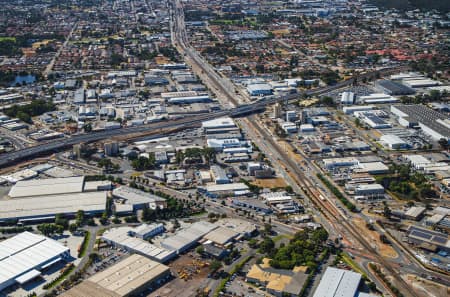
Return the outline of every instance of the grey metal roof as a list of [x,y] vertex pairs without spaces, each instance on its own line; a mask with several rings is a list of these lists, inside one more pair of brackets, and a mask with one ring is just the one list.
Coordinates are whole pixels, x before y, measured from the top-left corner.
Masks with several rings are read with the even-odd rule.
[[450,138],[450,128],[447,127],[441,124],[436,120],[444,120],[448,119],[448,116],[422,105],[396,105],[395,108],[406,114],[409,118],[409,122],[417,122],[422,124],[433,130],[446,138]]
[[332,267],[328,267],[321,279],[320,283],[315,292],[313,297],[353,297],[356,293],[362,276],[358,273]]

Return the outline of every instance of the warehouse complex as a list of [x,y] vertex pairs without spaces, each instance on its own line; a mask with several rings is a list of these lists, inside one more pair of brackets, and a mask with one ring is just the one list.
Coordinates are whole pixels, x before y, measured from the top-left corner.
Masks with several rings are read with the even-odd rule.
[[375,84],[376,87],[385,93],[391,95],[410,95],[415,93],[415,90],[409,87],[397,82],[389,80],[378,80]]
[[133,188],[126,186],[120,186],[112,191],[112,194],[115,199],[114,207],[117,212],[132,212],[142,208],[147,207],[154,209],[158,208],[162,209],[167,206],[166,200],[156,195],[151,194],[138,189]]
[[105,209],[107,196],[106,192],[89,192],[85,193],[78,193],[43,196],[38,196],[27,198],[4,200],[0,201],[0,221],[5,221],[13,219],[17,219],[22,222],[31,221],[35,222],[54,218],[56,214],[63,214],[69,216],[73,215],[79,210],[83,210],[85,214],[90,215],[98,213],[102,213]]
[[211,231],[217,228],[217,225],[204,221],[200,221],[193,224],[187,228],[178,232],[178,233],[172,236],[165,239],[161,242],[161,246],[166,249],[174,251],[178,254],[182,253],[192,247],[204,236]]
[[39,221],[51,219],[57,214],[63,214],[69,216],[73,215],[79,210],[83,210],[87,215],[91,215],[101,213],[105,210],[107,195],[106,191],[111,188],[111,182],[86,182],[83,176],[78,177],[71,177],[44,179],[27,180],[19,181],[13,186],[9,192],[10,199],[0,201],[0,221],[5,221],[15,219],[24,222]]
[[100,296],[107,297],[116,297],[135,296],[153,285],[158,286],[170,278],[170,269],[166,266],[139,255],[135,254],[98,273],[62,294],[63,297],[96,297]]
[[164,263],[176,257],[176,253],[172,250],[161,248],[145,240],[139,235],[141,228],[125,227],[117,227],[119,228],[114,228],[107,231],[102,235],[102,240],[112,245],[126,250],[132,252],[145,256],[157,262]]
[[412,128],[415,127],[420,127],[422,131],[428,135],[433,139],[437,141],[443,138],[449,140],[450,138],[450,124],[449,120],[447,116],[439,112],[433,110],[425,106],[421,105],[396,105],[391,107],[391,112],[398,117],[398,122],[403,126]]
[[31,280],[41,275],[41,271],[61,261],[70,257],[69,249],[61,244],[49,238],[28,232],[27,231],[0,242],[0,291],[10,286],[17,284],[22,285]]

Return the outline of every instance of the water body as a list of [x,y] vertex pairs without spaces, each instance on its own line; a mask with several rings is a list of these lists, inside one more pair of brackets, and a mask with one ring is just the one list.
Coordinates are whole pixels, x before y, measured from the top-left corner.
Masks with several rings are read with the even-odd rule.
[[15,86],[18,84],[16,83],[22,84],[24,83],[29,84],[33,83],[36,81],[36,77],[34,75],[28,74],[30,75],[18,75],[16,76],[14,81],[11,84],[11,86]]

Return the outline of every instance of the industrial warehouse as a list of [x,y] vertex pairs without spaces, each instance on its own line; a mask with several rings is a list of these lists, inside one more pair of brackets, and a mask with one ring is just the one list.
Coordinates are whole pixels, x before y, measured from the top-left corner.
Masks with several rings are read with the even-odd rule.
[[42,271],[59,262],[70,257],[69,249],[61,244],[53,240],[46,237],[28,232],[27,231],[0,242],[0,291],[15,284],[23,285],[29,281],[40,276]]
[[336,268],[332,267],[328,267],[325,272],[315,292],[314,293],[313,297],[341,297],[360,296],[369,297],[375,295],[370,295],[366,293],[358,292],[358,290],[361,280],[361,274],[354,272],[346,270]]
[[437,141],[443,138],[448,140],[450,136],[449,120],[447,116],[422,105],[396,105],[391,107],[391,112],[398,117],[398,121],[400,125],[411,128],[416,127],[420,127],[425,134],[429,135],[433,139]]
[[79,209],[90,215],[104,212],[106,206],[107,192],[111,187],[111,182],[85,182],[84,177],[79,177],[26,180],[17,182],[11,189],[9,193],[10,199],[0,201],[0,221],[5,221],[13,219],[17,219],[23,222],[33,222],[51,219],[57,214],[62,214],[70,216],[74,215]]
[[170,272],[169,267],[139,255],[134,254],[105,270],[96,274],[63,294],[60,296],[67,297],[119,297],[134,296],[149,288],[154,284],[158,285],[170,278]]
[[107,231],[102,235],[102,240],[114,246],[125,249],[125,250],[143,255],[155,261],[162,263],[164,263],[176,257],[176,253],[173,251],[168,249],[157,247],[157,246],[146,241],[148,237],[142,238],[136,233],[140,230],[135,228],[129,227],[120,227],[118,228],[114,228]]
[[418,1],[352,0],[222,1],[155,0],[35,1],[3,1],[0,21],[0,297],[437,297],[450,295],[450,49],[450,0]]

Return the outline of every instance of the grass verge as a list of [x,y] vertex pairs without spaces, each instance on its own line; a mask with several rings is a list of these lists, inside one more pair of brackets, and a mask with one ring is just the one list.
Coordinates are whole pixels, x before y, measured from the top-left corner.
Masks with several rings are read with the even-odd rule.
[[87,248],[89,243],[90,237],[91,235],[89,231],[86,231],[86,233],[82,243],[81,244],[78,254],[78,258],[81,258],[85,256]]

